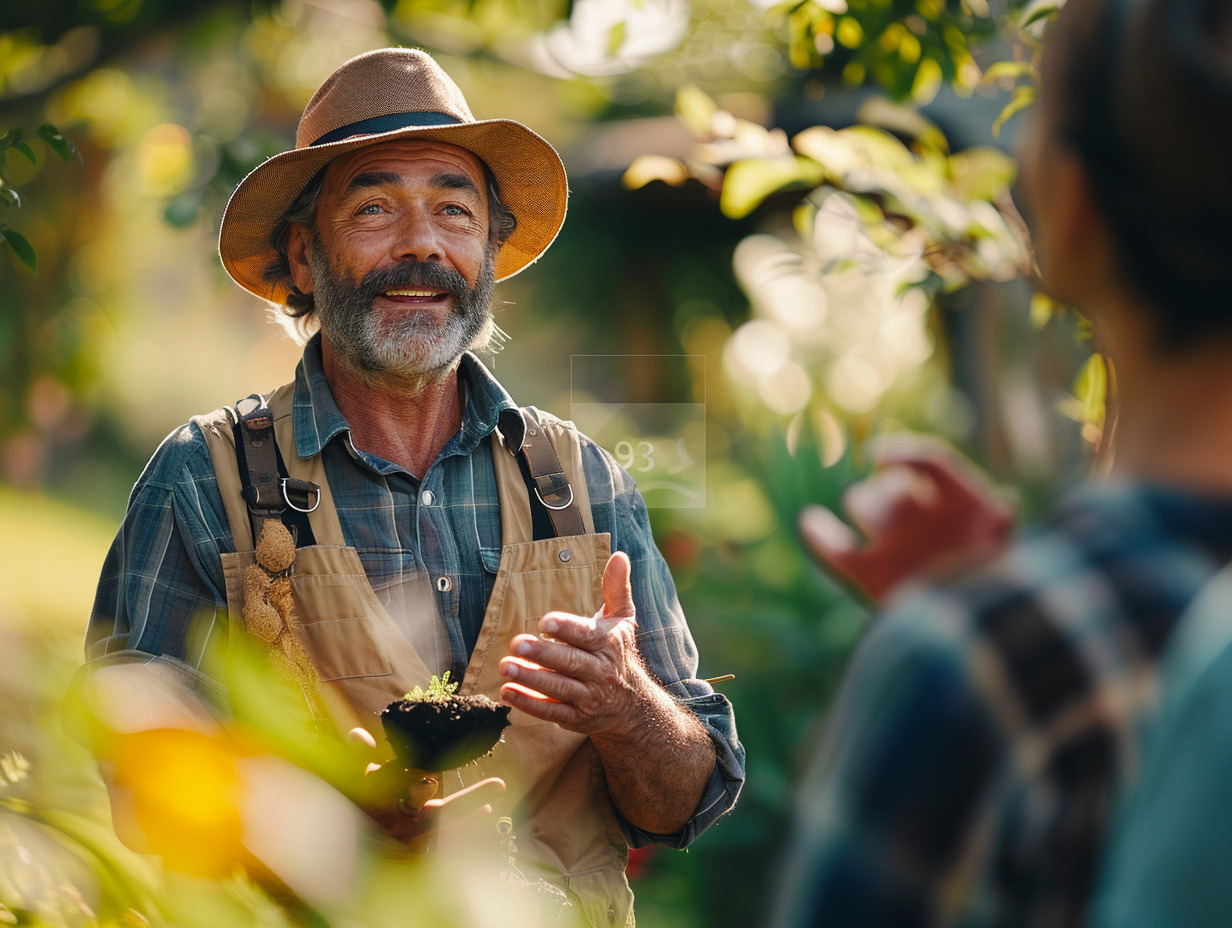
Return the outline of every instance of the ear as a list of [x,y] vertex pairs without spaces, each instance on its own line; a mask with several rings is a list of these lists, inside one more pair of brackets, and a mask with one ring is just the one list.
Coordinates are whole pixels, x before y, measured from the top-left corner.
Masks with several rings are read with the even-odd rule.
[[296,288],[303,294],[310,294],[314,288],[311,266],[311,256],[312,238],[309,228],[300,224],[292,224],[288,230],[287,239],[287,254],[292,280]]

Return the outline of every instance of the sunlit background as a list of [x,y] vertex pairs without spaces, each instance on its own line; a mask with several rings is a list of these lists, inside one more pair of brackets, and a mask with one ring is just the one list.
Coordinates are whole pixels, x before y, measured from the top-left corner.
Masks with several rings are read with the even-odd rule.
[[[786,826],[791,791],[866,611],[808,565],[795,540],[795,515],[806,502],[836,503],[843,487],[864,471],[864,442],[893,428],[933,432],[955,442],[1034,507],[1044,490],[1075,478],[1101,428],[1103,375],[1074,315],[1030,295],[1023,225],[1010,200],[1013,138],[1033,95],[1033,69],[1043,23],[1057,2],[990,0],[223,0],[5,0],[0,15],[0,655],[0,922],[60,925],[159,922],[210,898],[212,924],[268,924],[285,915],[242,880],[161,884],[153,863],[122,851],[109,836],[104,797],[86,752],[61,733],[61,697],[76,663],[99,569],[135,478],[160,439],[189,417],[291,379],[298,351],[259,303],[228,280],[215,253],[219,214],[232,187],[263,158],[292,145],[297,117],[316,86],[349,56],[391,43],[429,48],[462,87],[476,115],[526,122],[560,149],[571,176],[570,212],[560,239],[538,264],[497,288],[497,321],[510,340],[488,363],[517,400],[580,419],[645,486],[656,531],[702,653],[702,676],[725,675],[750,763],[742,805],[687,852],[641,855],[632,878],[644,926],[758,924]],[[378,925],[389,899],[376,892],[368,916]]]

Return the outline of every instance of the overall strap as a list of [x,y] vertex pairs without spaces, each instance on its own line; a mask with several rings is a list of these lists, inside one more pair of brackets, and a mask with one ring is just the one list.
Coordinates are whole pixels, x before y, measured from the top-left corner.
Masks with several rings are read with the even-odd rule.
[[535,540],[547,538],[586,534],[584,523],[571,486],[552,445],[528,409],[503,409],[499,419],[499,427],[508,451],[515,455],[528,490]]
[[237,462],[241,478],[243,498],[247,504],[254,540],[260,537],[261,530],[268,519],[280,519],[295,537],[298,548],[317,544],[308,516],[320,503],[320,489],[317,484],[289,476],[275,439],[273,416],[264,398],[255,393],[236,403],[236,420],[233,425]]

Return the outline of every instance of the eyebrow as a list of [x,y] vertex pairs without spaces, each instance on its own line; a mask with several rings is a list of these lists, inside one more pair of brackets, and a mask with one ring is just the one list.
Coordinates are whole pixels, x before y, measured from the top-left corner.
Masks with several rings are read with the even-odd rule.
[[[403,177],[395,172],[374,171],[361,173],[352,178],[347,187],[347,193],[355,190],[388,185],[402,185]],[[428,179],[431,186],[444,189],[467,190],[479,196],[479,188],[470,178],[463,174],[450,172],[439,172]]]
[[394,172],[363,172],[352,178],[347,187],[348,194],[352,190],[389,185],[401,184],[401,176]]
[[433,186],[448,189],[469,190],[477,195],[481,192],[477,186],[470,178],[463,174],[446,172],[434,174],[429,182]]

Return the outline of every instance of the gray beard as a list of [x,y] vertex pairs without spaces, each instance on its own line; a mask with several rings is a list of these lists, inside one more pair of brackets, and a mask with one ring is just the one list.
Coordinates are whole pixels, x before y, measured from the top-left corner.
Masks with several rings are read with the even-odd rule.
[[[369,382],[393,378],[408,383],[416,392],[447,375],[456,365],[463,352],[485,340],[492,324],[491,307],[494,288],[494,249],[489,247],[473,290],[458,272],[430,263],[410,263],[368,273],[356,286],[333,274],[320,241],[316,240],[312,251],[313,297],[321,330],[345,368]],[[373,312],[374,299],[388,290],[418,286],[437,287],[447,290],[454,299],[454,309],[441,325],[413,312],[393,322],[380,320]]]

